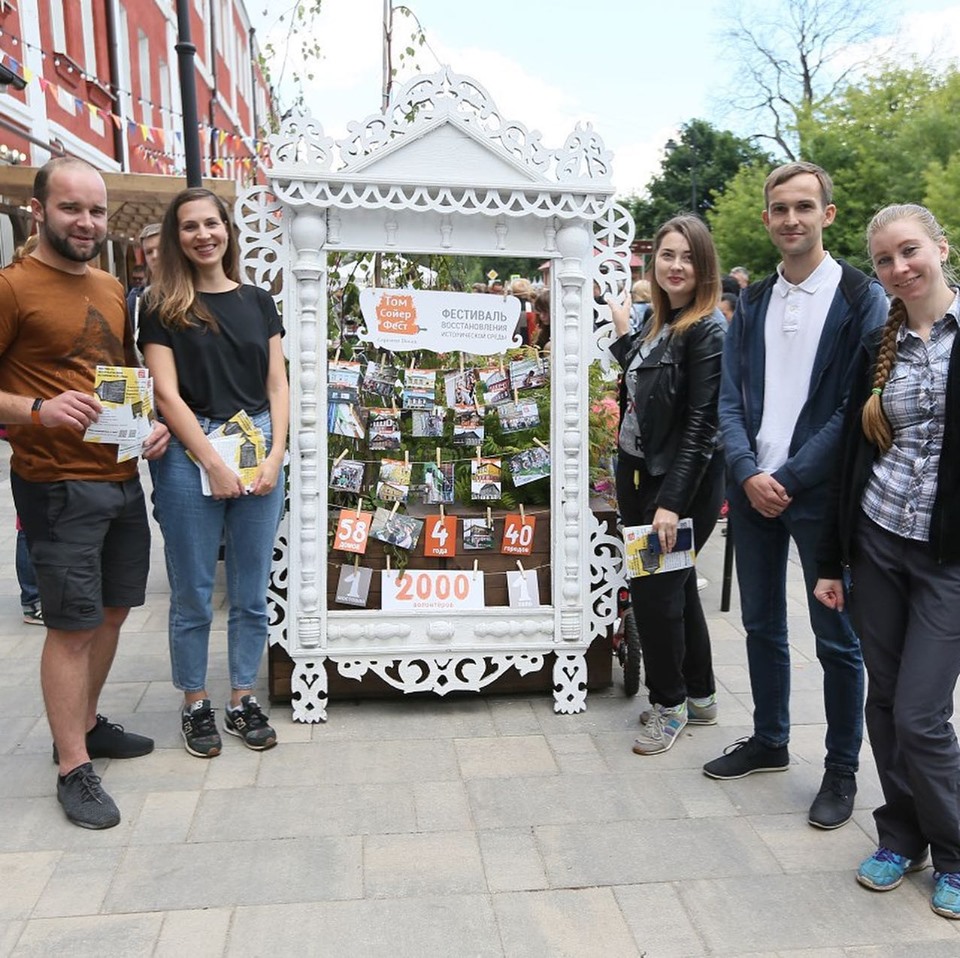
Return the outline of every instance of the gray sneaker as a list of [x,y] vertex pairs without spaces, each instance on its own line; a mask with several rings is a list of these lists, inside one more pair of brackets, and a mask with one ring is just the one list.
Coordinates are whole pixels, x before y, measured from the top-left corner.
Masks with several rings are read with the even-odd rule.
[[68,820],[81,827],[92,829],[104,829],[116,826],[120,821],[120,813],[113,799],[102,789],[100,778],[95,774],[92,764],[87,762],[74,769],[65,776],[58,776],[57,789],[58,801],[62,806]]
[[222,743],[214,718],[214,712],[209,699],[200,699],[181,711],[181,732],[187,752],[200,758],[210,758],[220,754]]
[[247,747],[254,750],[265,750],[277,745],[276,731],[268,724],[268,718],[262,711],[254,695],[244,695],[241,699],[241,706],[234,708],[228,704],[225,710],[224,728],[228,733],[240,737]]
[[688,719],[686,703],[670,708],[655,704],[650,711],[648,721],[644,723],[633,745],[633,753],[645,755],[658,754],[667,751],[672,746],[687,723]]
[[[698,700],[688,697],[686,702],[687,708],[687,720],[689,725],[716,725],[718,720],[718,708],[715,694],[707,698]],[[644,710],[640,715],[639,720],[640,724],[646,724],[650,721],[652,714],[651,710]]]

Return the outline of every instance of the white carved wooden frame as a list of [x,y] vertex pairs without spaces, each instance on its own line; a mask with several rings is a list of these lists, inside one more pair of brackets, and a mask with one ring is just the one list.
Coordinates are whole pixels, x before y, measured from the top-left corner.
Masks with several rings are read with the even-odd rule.
[[[615,591],[622,579],[622,546],[590,512],[587,443],[588,366],[594,358],[607,363],[606,307],[595,307],[594,283],[607,293],[628,283],[632,219],[614,203],[609,154],[592,128],[578,126],[556,150],[542,145],[540,134],[501,116],[482,85],[446,70],[412,80],[395,96],[388,111],[349,125],[348,137],[334,142],[310,116],[291,117],[273,140],[269,188],[257,187],[242,195],[237,213],[243,266],[251,282],[282,287],[278,299],[284,317],[291,383],[289,506],[278,543],[271,585],[271,642],[279,642],[294,660],[293,716],[312,723],[326,719],[326,660],[333,661],[342,675],[358,678],[371,671],[403,692],[480,690],[511,668],[522,674],[543,669],[547,653],[554,653],[555,711],[572,714],[586,705],[586,649],[595,637],[604,633],[616,614]],[[394,614],[368,610],[327,609],[326,386],[327,254],[337,249],[527,256],[553,259],[553,347],[551,384],[552,516],[552,606],[526,611],[502,607],[454,615]]]

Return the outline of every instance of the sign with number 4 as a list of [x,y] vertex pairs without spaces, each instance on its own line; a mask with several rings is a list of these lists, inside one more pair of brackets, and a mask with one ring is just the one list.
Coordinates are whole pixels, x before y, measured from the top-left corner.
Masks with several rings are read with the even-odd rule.
[[368,541],[370,527],[372,519],[372,513],[347,509],[342,509],[340,514],[334,542],[334,548],[346,552],[361,554],[365,553]]
[[456,555],[456,530],[457,518],[453,516],[430,515],[425,518],[424,551],[424,557],[451,557]]
[[504,529],[500,553],[514,555],[531,555],[533,546],[536,520],[534,516],[522,516],[518,514],[506,514],[504,522]]

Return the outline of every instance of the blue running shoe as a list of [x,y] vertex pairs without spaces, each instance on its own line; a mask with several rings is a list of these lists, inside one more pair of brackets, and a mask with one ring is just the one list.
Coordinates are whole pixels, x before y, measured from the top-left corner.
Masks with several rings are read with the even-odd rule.
[[935,873],[934,877],[936,883],[934,892],[931,901],[931,907],[933,911],[942,916],[952,919],[960,919],[960,873]]
[[871,856],[860,864],[856,877],[861,885],[876,891],[888,891],[897,887],[902,881],[906,873],[920,870],[925,867],[926,854],[915,860],[900,855],[881,845]]

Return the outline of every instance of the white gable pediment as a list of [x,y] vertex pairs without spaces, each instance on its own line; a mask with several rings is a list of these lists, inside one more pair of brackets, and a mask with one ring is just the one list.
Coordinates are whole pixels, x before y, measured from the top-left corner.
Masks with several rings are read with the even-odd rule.
[[431,124],[418,134],[402,138],[343,171],[340,175],[356,175],[368,180],[473,186],[480,184],[495,184],[499,187],[527,188],[544,184],[546,179],[507,156],[488,139],[481,139],[466,125],[449,116]]

